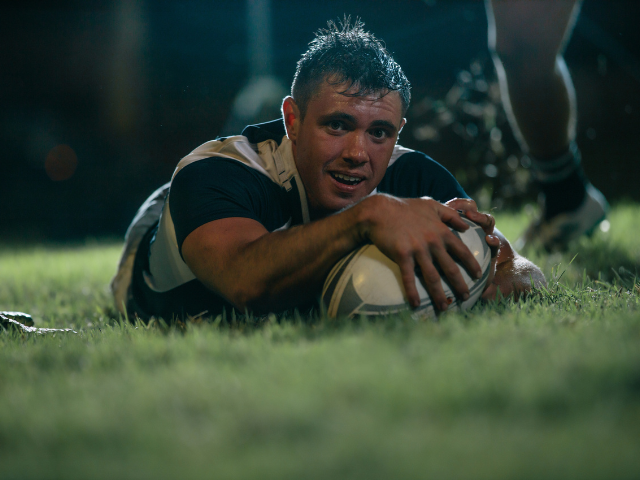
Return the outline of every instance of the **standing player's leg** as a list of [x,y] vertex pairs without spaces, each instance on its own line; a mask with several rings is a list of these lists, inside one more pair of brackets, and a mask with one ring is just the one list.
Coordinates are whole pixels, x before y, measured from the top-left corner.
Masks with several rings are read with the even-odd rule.
[[600,192],[590,185],[582,169],[580,153],[575,143],[576,127],[576,105],[574,88],[562,53],[571,33],[580,9],[580,0],[533,1],[529,0],[486,0],[489,28],[489,44],[497,71],[503,100],[510,122],[523,148],[531,156],[534,177],[545,198],[542,217],[531,226],[519,242],[520,246],[537,242],[548,249],[565,246],[571,240],[591,231],[604,217],[607,207],[606,201]]

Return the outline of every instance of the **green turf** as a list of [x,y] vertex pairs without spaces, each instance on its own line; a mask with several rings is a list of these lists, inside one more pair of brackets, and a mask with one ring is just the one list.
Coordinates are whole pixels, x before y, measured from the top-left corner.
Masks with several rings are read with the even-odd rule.
[[[639,478],[640,470],[640,286],[635,275],[640,268],[640,205],[619,205],[610,214],[611,229],[572,246],[566,255],[536,255],[551,284],[524,303],[501,302],[476,308],[464,314],[445,314],[438,322],[416,321],[406,314],[376,321],[285,318],[216,319],[186,326],[186,331],[120,323],[109,302],[107,285],[116,265],[120,244],[94,243],[72,247],[0,247],[0,309],[31,312],[39,326],[75,328],[79,333],[38,336],[0,332],[0,478],[564,478]],[[498,215],[498,226],[512,239],[528,221],[524,215]]]

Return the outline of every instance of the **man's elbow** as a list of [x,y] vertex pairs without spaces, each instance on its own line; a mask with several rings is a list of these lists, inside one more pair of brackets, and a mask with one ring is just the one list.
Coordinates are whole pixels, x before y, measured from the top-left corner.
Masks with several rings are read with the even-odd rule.
[[239,312],[260,314],[265,313],[274,308],[273,303],[274,295],[273,288],[266,282],[252,277],[248,275],[225,275],[219,273],[215,279],[207,278],[198,278],[208,289],[228,302]]
[[252,285],[245,283],[237,282],[234,288],[222,295],[237,309],[242,312],[259,313],[263,313],[268,310],[269,296],[267,289],[258,285]]

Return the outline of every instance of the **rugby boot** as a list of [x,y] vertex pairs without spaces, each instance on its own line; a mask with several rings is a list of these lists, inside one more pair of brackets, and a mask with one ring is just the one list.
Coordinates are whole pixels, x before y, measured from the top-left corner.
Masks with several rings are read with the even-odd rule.
[[515,242],[515,248],[519,251],[526,250],[543,249],[550,252],[565,250],[570,242],[584,235],[590,236],[605,218],[610,207],[603,194],[589,183],[586,188],[585,198],[577,210],[561,213],[549,219],[545,219],[544,210],[539,218],[532,222],[521,237]]

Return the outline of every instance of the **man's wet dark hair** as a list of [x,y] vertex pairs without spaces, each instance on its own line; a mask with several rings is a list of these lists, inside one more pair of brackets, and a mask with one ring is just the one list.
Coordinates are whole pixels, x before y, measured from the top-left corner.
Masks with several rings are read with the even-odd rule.
[[398,91],[402,102],[402,114],[405,114],[410,102],[410,84],[404,73],[380,41],[372,34],[364,30],[364,23],[358,19],[350,26],[350,17],[346,17],[337,25],[332,21],[328,21],[328,28],[319,30],[314,40],[310,42],[309,48],[298,62],[292,85],[291,94],[300,110],[301,117],[303,120],[309,102],[317,92],[322,82],[326,80],[331,85],[346,85],[341,93],[347,96],[364,96],[380,92],[384,95],[391,91]]

